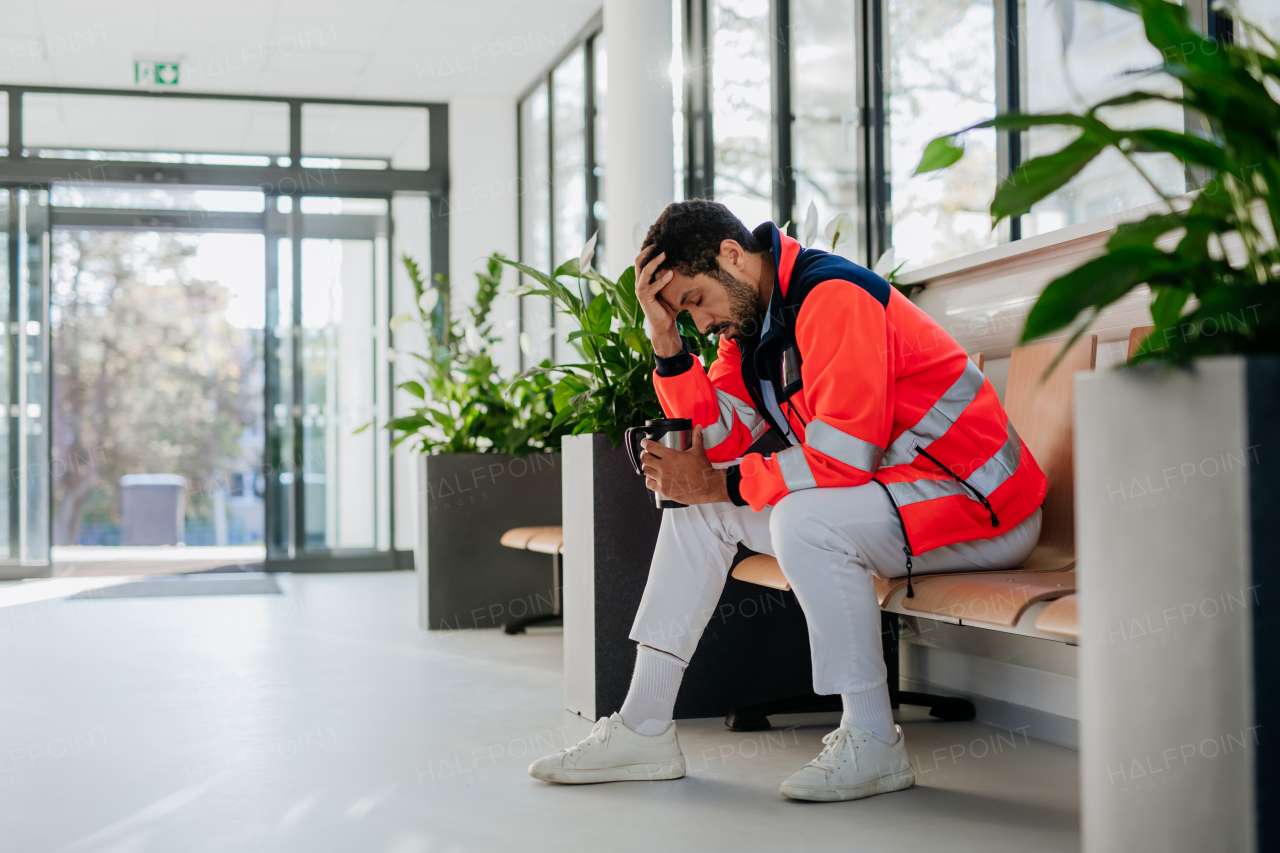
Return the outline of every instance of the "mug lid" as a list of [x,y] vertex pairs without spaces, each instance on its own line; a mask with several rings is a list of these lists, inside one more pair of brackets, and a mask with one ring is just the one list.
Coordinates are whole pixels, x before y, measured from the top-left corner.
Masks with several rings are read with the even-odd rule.
[[680,430],[692,430],[693,426],[692,420],[688,418],[676,418],[674,419],[648,419],[645,424],[646,428],[661,427],[669,431]]

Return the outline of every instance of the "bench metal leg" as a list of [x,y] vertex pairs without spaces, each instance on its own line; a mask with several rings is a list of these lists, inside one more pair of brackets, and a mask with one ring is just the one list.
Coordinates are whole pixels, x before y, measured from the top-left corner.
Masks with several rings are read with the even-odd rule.
[[556,552],[553,556],[553,577],[552,598],[553,608],[551,613],[538,614],[503,623],[501,627],[506,634],[513,635],[524,633],[527,627],[532,625],[562,619],[561,604],[560,579],[560,554]]
[[553,612],[534,615],[509,622],[503,623],[501,627],[506,634],[513,635],[525,632],[526,628],[530,626],[547,622],[559,620],[562,618],[561,614]]
[[886,663],[891,705],[896,710],[901,704],[930,707],[930,715],[943,721],[966,721],[974,719],[976,710],[971,702],[959,697],[949,697],[911,691],[901,691],[900,686],[899,631],[899,614],[881,611],[883,653]]
[[[895,709],[904,704],[930,708],[930,715],[943,721],[966,721],[974,719],[976,711],[972,703],[960,697],[951,697],[900,690],[899,646],[899,614],[881,611],[883,653],[886,664],[891,705]],[[807,695],[790,697],[734,710],[726,718],[725,725],[733,731],[753,731],[766,730],[771,727],[767,717],[772,714],[836,710],[843,709],[839,695],[824,696],[811,693]]]

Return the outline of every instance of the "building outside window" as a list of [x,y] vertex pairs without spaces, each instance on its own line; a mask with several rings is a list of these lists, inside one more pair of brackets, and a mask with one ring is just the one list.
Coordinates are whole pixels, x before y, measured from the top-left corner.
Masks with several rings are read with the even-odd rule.
[[[1160,53],[1146,41],[1140,18],[1105,4],[1093,2],[1075,4],[1071,29],[1065,37],[1052,6],[1031,1],[1024,6],[1026,47],[1023,54],[1027,84],[1026,109],[1031,112],[1074,112],[1103,100],[1153,85],[1153,78],[1136,73],[1160,64]],[[1022,220],[1022,235],[1031,236],[1127,210],[1159,200],[1154,188],[1113,148],[1095,159],[1065,187],[1036,205]],[[1120,126],[1154,126],[1176,131],[1184,130],[1184,112],[1175,104],[1153,101],[1102,113],[1102,119]],[[1138,154],[1134,160],[1161,192],[1172,197],[1188,190],[1182,163],[1170,155]],[[1051,153],[1069,143],[1078,133],[1067,128],[1041,128],[1028,133],[1030,157]],[[1169,78],[1162,90],[1177,98],[1180,86]]]
[[[820,225],[825,225],[842,212],[860,220],[859,208],[865,194],[861,168],[860,121],[857,88],[856,20],[854,4],[835,0],[794,0],[790,5],[792,34],[791,99],[794,121],[792,128],[797,222],[803,225],[811,202],[816,208]],[[837,251],[851,258],[859,259],[863,241],[857,231],[837,246]],[[820,238],[815,245],[830,249]]]
[[886,0],[886,59],[885,89],[890,242],[898,260],[919,267],[995,246],[988,208],[996,187],[996,131],[971,131],[966,138],[967,155],[956,165],[943,171],[913,178],[923,148],[934,137],[996,116],[994,4],[989,0]]
[[772,171],[770,136],[771,121],[769,0],[714,0],[711,4],[711,74],[714,140],[714,195],[750,227],[772,218]]

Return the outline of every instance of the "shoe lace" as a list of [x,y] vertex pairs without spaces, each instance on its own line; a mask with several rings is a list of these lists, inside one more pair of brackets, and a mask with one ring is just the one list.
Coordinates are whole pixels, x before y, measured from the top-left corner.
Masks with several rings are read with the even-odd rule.
[[[842,727],[831,732],[822,739],[824,749],[809,765],[825,770],[833,770],[837,768],[843,756],[848,736],[847,731]],[[850,749],[849,751],[852,755],[855,771],[857,768],[857,750]]]
[[607,717],[602,717],[596,723],[587,738],[562,751],[570,755],[575,755],[588,746],[594,741],[607,746],[612,728]]

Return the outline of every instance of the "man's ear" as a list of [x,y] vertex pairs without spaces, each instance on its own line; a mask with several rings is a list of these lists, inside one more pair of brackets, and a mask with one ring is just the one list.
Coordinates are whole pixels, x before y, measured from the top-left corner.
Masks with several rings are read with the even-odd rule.
[[739,270],[743,269],[745,257],[745,252],[740,244],[736,241],[732,239],[724,239],[720,245],[720,259],[727,266]]

